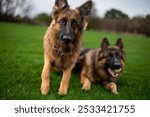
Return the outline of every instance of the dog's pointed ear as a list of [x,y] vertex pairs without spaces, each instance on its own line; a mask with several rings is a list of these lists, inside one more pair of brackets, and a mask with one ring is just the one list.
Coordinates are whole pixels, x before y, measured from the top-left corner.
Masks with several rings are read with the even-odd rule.
[[87,18],[90,14],[92,7],[92,2],[93,1],[89,0],[82,5],[77,8],[80,12],[82,17],[85,18]]
[[122,38],[118,38],[118,40],[116,42],[116,47],[117,45],[120,49],[124,49],[124,44],[123,46]]
[[52,18],[53,18],[59,14],[63,9],[69,8],[69,6],[67,0],[56,0],[55,3],[54,8],[53,6]]
[[101,45],[102,50],[103,49],[104,49],[108,48],[106,47],[109,46],[109,42],[107,38],[105,38],[107,37],[103,38]]
[[79,11],[83,20],[83,25],[82,26],[83,30],[86,30],[86,28],[88,24],[88,18],[90,14],[92,7],[92,2],[93,1],[89,0],[82,5],[77,8]]

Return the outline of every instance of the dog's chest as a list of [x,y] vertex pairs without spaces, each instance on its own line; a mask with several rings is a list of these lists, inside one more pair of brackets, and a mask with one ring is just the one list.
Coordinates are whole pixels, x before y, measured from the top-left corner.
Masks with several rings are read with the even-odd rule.
[[53,58],[52,62],[54,67],[55,67],[60,71],[67,69],[68,67],[74,64],[75,64],[77,57],[75,57],[75,52],[73,51],[64,52],[62,51],[53,50],[52,53]]

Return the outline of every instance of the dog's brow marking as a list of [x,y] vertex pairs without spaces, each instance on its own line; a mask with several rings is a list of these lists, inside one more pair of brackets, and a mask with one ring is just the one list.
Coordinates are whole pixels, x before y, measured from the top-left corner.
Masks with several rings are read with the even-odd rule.
[[73,9],[73,11],[75,11],[78,15],[80,13],[78,9]]

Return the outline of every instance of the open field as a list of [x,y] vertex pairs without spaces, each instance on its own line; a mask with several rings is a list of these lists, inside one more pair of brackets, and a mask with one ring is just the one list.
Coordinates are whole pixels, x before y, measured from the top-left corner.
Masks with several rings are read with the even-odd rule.
[[57,94],[60,82],[62,75],[61,73],[57,73],[53,71],[51,74],[51,89],[47,96],[42,96],[40,92],[41,76],[40,78],[43,65],[43,36],[45,32],[47,27],[41,26],[35,26],[24,24],[17,24],[0,22],[0,99],[23,99],[21,100],[28,99],[61,99],[132,99],[130,100],[137,99],[135,100],[144,99],[150,99],[150,38],[138,35],[122,34],[108,33],[104,32],[86,31],[84,35],[83,43],[84,47],[88,47],[95,48],[99,47],[100,42],[103,37],[109,37],[111,44],[115,43],[115,42],[118,37],[122,37],[126,50],[126,69],[124,74],[121,78],[118,83],[118,90],[120,94],[117,96],[108,91],[102,86],[98,84],[92,85],[92,89],[88,91],[84,91],[81,89],[82,85],[80,84],[79,73],[72,73],[69,90],[67,96],[60,96]]

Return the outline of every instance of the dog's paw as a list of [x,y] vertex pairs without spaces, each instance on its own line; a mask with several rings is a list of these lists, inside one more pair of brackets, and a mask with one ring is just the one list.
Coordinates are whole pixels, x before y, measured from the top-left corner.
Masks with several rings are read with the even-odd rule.
[[89,85],[83,85],[82,89],[85,90],[90,90],[91,86]]
[[59,90],[58,94],[61,95],[66,95],[67,93],[67,88],[59,88]]
[[41,91],[42,95],[47,95],[47,93],[48,93],[50,88],[49,87],[51,86],[47,85],[43,85],[42,83],[41,87]]
[[119,92],[115,91],[114,90],[113,94],[118,95],[119,95]]

